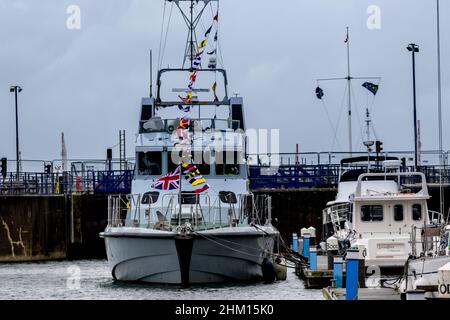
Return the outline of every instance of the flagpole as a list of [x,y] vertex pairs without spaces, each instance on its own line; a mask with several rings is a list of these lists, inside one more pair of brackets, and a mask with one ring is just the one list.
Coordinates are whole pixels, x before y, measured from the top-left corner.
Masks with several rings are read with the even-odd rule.
[[179,226],[181,226],[181,222],[182,206],[182,196],[181,192],[182,190],[181,167],[181,162],[178,166],[179,174]]
[[349,31],[349,27],[346,28],[347,32],[346,42],[347,44],[347,64],[348,74],[347,78],[348,82],[348,126],[349,142],[349,146],[350,158],[352,155],[352,120],[351,99],[351,79],[350,58],[350,50]]

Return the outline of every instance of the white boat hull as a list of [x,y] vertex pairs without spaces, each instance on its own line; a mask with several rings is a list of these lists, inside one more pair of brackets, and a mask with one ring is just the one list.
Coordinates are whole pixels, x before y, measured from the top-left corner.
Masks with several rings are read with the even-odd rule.
[[191,235],[190,239],[179,238],[175,232],[136,228],[117,227],[108,229],[100,235],[105,239],[106,249],[112,275],[116,280],[165,284],[191,284],[233,282],[253,282],[262,280],[262,273],[261,264],[264,258],[272,255],[275,239],[279,233],[272,227],[260,227],[264,232],[253,227],[224,228],[197,232]]
[[412,260],[408,262],[408,278],[403,279],[400,288],[401,292],[413,291],[418,289],[417,286],[419,284],[437,288],[438,284],[438,269],[442,267],[446,264],[450,262],[450,256],[438,256],[432,257],[420,258]]

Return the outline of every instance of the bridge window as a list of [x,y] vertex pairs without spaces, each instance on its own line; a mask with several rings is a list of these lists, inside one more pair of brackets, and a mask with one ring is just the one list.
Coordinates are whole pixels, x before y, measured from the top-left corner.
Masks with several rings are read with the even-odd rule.
[[[194,164],[198,169],[202,175],[209,175],[210,173],[210,154],[209,152],[195,151],[196,152],[192,152],[192,159],[194,163]],[[171,151],[170,153],[169,151],[168,162],[168,168],[169,172],[173,172],[179,164],[173,162],[172,159],[172,155],[175,151]],[[180,160],[182,157],[182,151],[176,151],[177,152],[179,152],[178,157]],[[174,157],[176,156],[175,154]]]
[[394,221],[403,221],[404,217],[403,205],[394,205]]
[[361,220],[364,222],[375,222],[382,221],[383,219],[383,206],[381,205],[364,205],[362,206],[361,207]]
[[412,217],[414,221],[420,221],[422,218],[422,205],[420,204],[413,204],[412,207]]
[[139,175],[162,175],[162,159],[160,151],[150,151],[148,152],[138,152],[137,156],[138,160],[138,171]]
[[216,175],[239,175],[240,171],[239,163],[241,162],[239,158],[241,153],[235,151],[228,151],[224,152],[216,152]]

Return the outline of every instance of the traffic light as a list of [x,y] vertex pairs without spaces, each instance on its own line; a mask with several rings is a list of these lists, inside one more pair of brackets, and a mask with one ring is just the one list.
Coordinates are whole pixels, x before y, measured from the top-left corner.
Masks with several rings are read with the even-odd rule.
[[112,150],[113,149],[109,148],[107,150],[107,160],[108,170],[111,171],[112,169]]
[[107,150],[107,160],[110,161],[112,160],[112,150],[113,149],[109,148]]
[[382,146],[383,142],[379,141],[376,141],[376,153],[381,153],[382,149],[383,150]]
[[45,173],[50,174],[52,170],[52,165],[50,164],[46,164],[45,167]]
[[402,168],[406,168],[406,158],[404,157],[402,158],[401,159],[401,164]]
[[2,178],[6,178],[7,172],[7,158],[1,158],[1,175],[4,177]]

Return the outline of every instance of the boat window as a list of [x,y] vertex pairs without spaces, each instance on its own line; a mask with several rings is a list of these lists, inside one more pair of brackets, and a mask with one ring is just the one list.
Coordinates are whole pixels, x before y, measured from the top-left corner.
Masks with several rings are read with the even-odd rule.
[[210,173],[210,165],[211,161],[210,156],[210,151],[204,150],[206,151],[195,151],[192,153],[192,157],[194,164],[195,164],[202,175],[209,175]]
[[226,151],[222,152],[216,152],[216,175],[239,175],[240,171],[239,165],[240,161],[239,157],[240,153],[235,151]]
[[[202,175],[209,175],[210,173],[210,153],[205,151],[205,152],[200,151],[198,152],[192,153],[192,158],[194,163]],[[168,164],[168,168],[169,172],[173,172],[176,168],[178,164],[173,162],[172,159],[172,153],[175,151],[171,151],[170,153],[169,151]],[[176,151],[179,152],[178,158],[182,159],[182,151]]]
[[152,204],[157,202],[159,196],[159,192],[155,191],[151,191],[153,192],[146,192],[142,197],[141,203],[144,204]]
[[403,221],[404,217],[403,209],[403,205],[394,205],[394,221]]
[[138,171],[139,175],[161,175],[162,171],[162,159],[160,151],[151,151],[147,152],[138,152]]
[[422,218],[422,205],[420,204],[413,204],[412,207],[412,217],[414,221],[420,221]]
[[361,220],[364,222],[371,222],[382,221],[383,219],[383,206],[381,205],[364,205],[362,206],[361,207]]
[[175,163],[172,159],[181,159],[182,157],[182,151],[170,151],[168,155],[168,172],[172,172],[177,168],[178,164],[179,163]]

